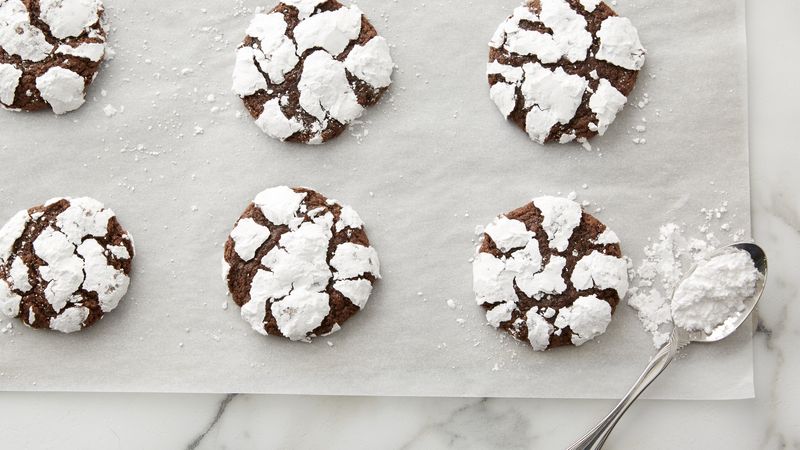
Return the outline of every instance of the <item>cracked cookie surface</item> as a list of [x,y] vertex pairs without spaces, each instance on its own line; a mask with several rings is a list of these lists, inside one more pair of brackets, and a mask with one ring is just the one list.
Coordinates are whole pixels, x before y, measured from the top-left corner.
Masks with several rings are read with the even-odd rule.
[[223,264],[223,276],[233,300],[241,307],[241,316],[257,333],[282,336],[294,341],[306,341],[338,331],[341,325],[366,305],[374,283],[380,277],[378,254],[370,245],[362,220],[352,208],[329,199],[310,189],[279,186],[260,192],[238,220],[225,245]]
[[57,114],[63,114],[79,108],[85,101],[86,91],[98,72],[105,55],[106,43],[106,33],[101,24],[104,10],[100,0],[0,0],[0,106],[13,110],[33,111],[49,108]]
[[557,197],[539,197],[524,206],[499,217],[486,227],[473,264],[473,284],[477,303],[485,309],[488,324],[507,332],[517,339],[529,343],[537,351],[568,345],[580,346],[604,333],[621,298],[625,298],[628,288],[627,260],[623,259],[617,235],[592,216],[584,212],[579,204],[569,199]]
[[319,145],[341,134],[349,123],[360,117],[366,108],[377,103],[390,84],[394,66],[387,41],[381,37],[356,5],[344,6],[335,0],[285,0],[268,13],[257,13],[246,30],[246,38],[237,50],[233,78],[233,90],[242,100],[259,127],[271,138]]
[[42,205],[19,212],[0,229],[0,311],[9,317],[17,317],[25,324],[34,328],[48,328],[66,333],[74,332],[93,325],[105,314],[116,308],[128,289],[134,248],[132,239],[118,221],[113,211],[104,207],[100,202],[89,198],[55,198]]
[[627,18],[618,17],[609,6],[596,0],[532,0],[525,5],[517,7],[509,18],[499,26],[490,42],[489,62],[487,68],[491,97],[503,116],[527,132],[531,139],[541,144],[555,142],[566,143],[576,140],[583,142],[595,136],[604,134],[624,106],[635,85],[639,71],[643,66],[646,52],[639,39],[638,32]]

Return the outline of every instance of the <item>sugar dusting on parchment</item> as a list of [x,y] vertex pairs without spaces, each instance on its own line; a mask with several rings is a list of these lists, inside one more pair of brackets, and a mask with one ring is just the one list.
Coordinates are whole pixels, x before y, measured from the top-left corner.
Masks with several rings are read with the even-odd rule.
[[672,294],[687,271],[699,262],[707,259],[712,252],[723,244],[722,240],[733,242],[740,241],[745,234],[744,230],[732,231],[728,220],[728,204],[725,200],[720,206],[712,209],[704,208],[699,211],[703,218],[703,223],[695,229],[673,223],[668,223],[661,226],[657,237],[649,239],[649,243],[644,249],[645,259],[630,271],[631,287],[627,304],[635,310],[645,330],[652,335],[654,347],[660,348],[667,342],[673,326],[670,301]]

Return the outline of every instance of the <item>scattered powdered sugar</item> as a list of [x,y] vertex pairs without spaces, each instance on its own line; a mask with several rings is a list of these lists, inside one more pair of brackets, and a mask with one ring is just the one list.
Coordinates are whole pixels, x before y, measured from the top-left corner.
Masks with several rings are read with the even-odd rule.
[[644,249],[645,258],[631,273],[632,282],[627,304],[635,310],[645,330],[652,335],[655,347],[659,348],[667,342],[673,326],[671,304],[672,295],[687,272],[697,264],[709,259],[714,250],[720,246],[721,242],[712,229],[714,225],[727,234],[728,241],[739,241],[744,231],[730,231],[730,225],[722,220],[728,213],[726,201],[720,207],[711,209],[703,208],[700,212],[705,215],[705,221],[697,229],[697,233],[689,232],[686,228],[674,223],[668,223],[661,226],[658,235]]

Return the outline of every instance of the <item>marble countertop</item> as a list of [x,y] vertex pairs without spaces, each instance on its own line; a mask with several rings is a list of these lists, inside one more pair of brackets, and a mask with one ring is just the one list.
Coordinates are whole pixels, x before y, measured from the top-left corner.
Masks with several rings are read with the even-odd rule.
[[[0,393],[0,449],[175,449],[336,448],[466,449],[471,448],[564,448],[612,408],[614,402],[595,400],[424,399],[224,395],[59,394],[47,393]],[[800,13],[800,3],[795,0],[749,1],[748,6],[753,221],[755,238],[768,252],[771,269],[765,300],[758,312],[758,329],[755,341],[755,400],[719,402],[643,401],[636,404],[613,433],[606,447],[662,449],[683,448],[767,449],[800,448],[800,387],[795,377],[800,374],[800,353],[791,348],[800,333],[800,308],[793,302],[800,294],[800,283],[788,251],[800,249],[800,180],[794,172],[800,167],[800,153],[784,135],[794,128],[795,106],[800,103],[800,88],[796,80],[800,65],[793,55],[800,53],[800,32],[795,19]]]

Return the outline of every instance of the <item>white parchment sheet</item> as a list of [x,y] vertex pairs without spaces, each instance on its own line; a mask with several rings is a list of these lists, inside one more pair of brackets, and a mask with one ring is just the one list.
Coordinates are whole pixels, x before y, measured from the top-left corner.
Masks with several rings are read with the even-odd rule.
[[[489,36],[519,2],[434,0],[424,2],[364,0],[357,3],[394,47],[395,83],[383,101],[364,116],[366,124],[322,147],[282,144],[261,134],[229,87],[234,51],[252,15],[259,2],[174,0],[167,8],[161,0],[107,0],[115,55],[97,79],[86,106],[70,115],[0,113],[0,221],[55,196],[93,196],[112,208],[135,238],[137,250],[132,287],[119,308],[88,330],[70,335],[26,329],[15,319],[13,334],[0,334],[0,389],[27,391],[226,392],[360,395],[609,398],[622,396],[655,351],[631,308],[621,305],[606,335],[581,347],[536,353],[488,326],[471,293],[471,263],[475,227],[542,194],[577,193],[595,215],[619,233],[625,252],[637,263],[648,240],[664,222],[677,221],[693,227],[703,221],[699,210],[729,201],[731,227],[750,230],[746,98],[746,48],[743,0],[619,0],[616,10],[634,21],[650,54],[630,104],[592,152],[576,146],[539,146],[501,117],[488,95],[485,68]],[[221,246],[237,217],[259,190],[279,184],[310,186],[355,208],[366,222],[368,233],[382,260],[383,277],[366,308],[335,335],[306,344],[259,336],[239,316],[239,307],[227,299],[220,275]],[[753,396],[751,326],[721,344],[692,347],[651,390],[651,397],[677,399],[727,399]],[[103,111],[108,104],[121,111],[109,117]],[[650,102],[643,110],[635,107],[646,95]],[[645,134],[633,130],[647,119]],[[647,138],[644,146],[632,143],[635,137]]]

